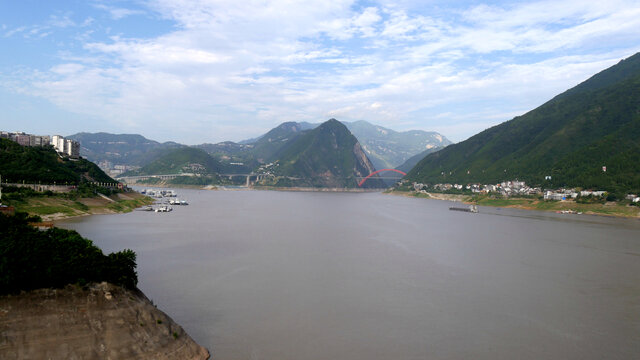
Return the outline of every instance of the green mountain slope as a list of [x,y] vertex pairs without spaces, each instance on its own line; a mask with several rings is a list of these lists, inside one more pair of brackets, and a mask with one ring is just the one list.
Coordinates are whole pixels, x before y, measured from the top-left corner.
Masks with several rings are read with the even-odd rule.
[[[602,189],[615,192],[640,191],[640,54],[637,54],[596,75],[526,114],[486,130],[464,141],[427,156],[412,169],[407,178],[413,181],[424,182],[493,183],[517,178],[532,184],[552,187],[573,186]],[[545,181],[545,176],[551,176],[551,181]],[[602,169],[603,165],[608,169],[605,173]]]
[[[357,187],[360,179],[368,175],[375,170],[357,140],[344,125],[335,119],[331,119],[323,124],[288,141],[274,155],[278,164],[274,172],[280,177],[276,185],[287,186],[341,187]],[[385,187],[379,179],[375,176],[364,184],[368,187]]]
[[296,138],[304,133],[303,126],[302,124],[294,122],[285,122],[268,132],[253,143],[251,144],[252,148],[250,152],[260,163],[269,162],[275,160],[274,156],[286,146],[288,142]]
[[102,161],[109,161],[115,164],[142,166],[149,163],[161,155],[167,150],[186,146],[172,142],[160,143],[156,141],[148,139],[140,135],[134,134],[87,133],[81,132],[67,137],[77,141],[81,144],[81,153],[89,160],[98,163]]
[[253,169],[260,165],[251,153],[252,145],[246,145],[229,141],[222,142],[213,144],[211,143],[196,145],[194,147],[205,151],[220,163],[222,173],[229,174],[244,174],[251,173]]
[[221,163],[224,173],[249,173],[262,164],[270,162],[274,160],[274,155],[284,147],[291,140],[302,134],[304,129],[308,128],[307,123],[285,122],[274,128],[265,134],[255,139],[246,140],[240,143],[235,143],[230,141],[213,144],[204,144],[194,146],[204,150]]
[[219,173],[221,170],[221,164],[202,149],[188,147],[184,147],[169,151],[152,162],[144,166],[139,170],[127,173],[127,175],[154,175],[175,174],[186,173],[209,174]]
[[[296,131],[300,131],[311,130],[318,126],[320,123],[297,122],[286,122],[281,124],[276,128],[272,129],[270,132],[278,128],[283,126],[287,126],[284,124],[295,124],[295,127],[288,126],[292,130]],[[256,143],[258,141],[269,133],[262,135],[255,138],[248,139],[240,141],[238,144],[244,145],[248,145]]]
[[368,157],[377,169],[390,168],[395,168],[403,163],[413,156],[426,150],[451,144],[449,140],[437,132],[430,132],[419,130],[415,130],[399,132],[363,121],[358,121],[354,122],[343,122],[361,144]]
[[395,169],[405,172],[409,172],[419,162],[428,155],[443,149],[445,147],[435,147],[423,151],[413,156],[408,159],[402,164]]
[[60,158],[51,146],[43,147],[32,147],[22,146],[10,140],[0,138],[0,174],[3,182],[33,182],[67,184],[78,184],[83,181],[116,182],[107,175],[93,163],[84,159],[71,160],[67,158]]

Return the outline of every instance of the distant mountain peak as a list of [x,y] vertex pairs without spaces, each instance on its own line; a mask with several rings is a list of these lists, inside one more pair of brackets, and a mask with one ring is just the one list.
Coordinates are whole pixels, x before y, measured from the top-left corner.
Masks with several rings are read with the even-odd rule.
[[369,158],[377,169],[388,168],[395,168],[405,162],[413,156],[422,152],[427,149],[444,147],[452,143],[439,133],[419,130],[397,131],[380,126],[372,124],[364,120],[359,120],[354,122],[343,122],[358,139]]
[[[362,149],[358,141],[351,133],[345,125],[335,119],[331,119],[308,131],[288,142],[285,147],[276,155],[279,166],[277,170],[276,184],[270,184],[271,179],[265,179],[266,184],[281,186],[285,185],[292,186],[349,187],[357,187],[360,179],[376,170]],[[375,178],[368,182],[368,186],[381,187],[384,185]]]

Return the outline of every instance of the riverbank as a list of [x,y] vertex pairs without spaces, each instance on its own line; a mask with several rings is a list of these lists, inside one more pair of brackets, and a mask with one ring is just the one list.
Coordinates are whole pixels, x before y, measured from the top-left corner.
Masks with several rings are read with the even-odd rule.
[[105,282],[84,287],[69,285],[63,289],[43,289],[26,292],[16,295],[5,295],[0,297],[0,359],[87,359],[91,358],[166,359],[209,359],[208,350],[199,345],[177,324],[168,316],[156,308],[142,292],[128,290]]
[[640,207],[634,206],[629,206],[626,204],[617,202],[593,203],[584,204],[576,202],[572,200],[560,201],[547,201],[535,198],[493,198],[486,196],[479,197],[475,196],[456,194],[428,193],[429,192],[422,193],[403,191],[389,191],[385,193],[393,195],[441,200],[462,202],[466,204],[476,204],[482,206],[509,208],[554,212],[573,212],[591,215],[612,216],[630,218],[640,218]]
[[33,196],[27,197],[19,201],[14,201],[9,204],[18,211],[40,216],[43,221],[53,221],[73,217],[102,214],[127,213],[139,207],[152,204],[154,199],[135,192],[128,192],[124,193],[117,193],[110,196],[103,196],[85,197],[74,199],[61,196]]
[[165,181],[153,184],[135,183],[128,183],[127,186],[143,188],[179,188],[184,189],[205,190],[217,190],[221,187],[224,187],[224,185],[198,185],[176,184],[172,184]]
[[355,193],[376,192],[380,192],[384,189],[377,189],[355,188],[326,188],[304,187],[281,187],[259,186],[255,186],[250,189],[259,190],[284,191],[299,192],[350,192]]

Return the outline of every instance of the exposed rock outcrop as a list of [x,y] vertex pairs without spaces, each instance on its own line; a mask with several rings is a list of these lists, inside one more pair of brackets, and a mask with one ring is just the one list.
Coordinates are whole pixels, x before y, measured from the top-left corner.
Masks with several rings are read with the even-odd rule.
[[185,331],[163,312],[159,310],[139,291],[132,291],[106,283],[92,285],[85,289],[75,286],[68,286],[64,289],[41,289],[23,293],[19,295],[8,295],[0,297],[0,359],[127,359],[209,359],[209,353],[205,348],[197,344]]

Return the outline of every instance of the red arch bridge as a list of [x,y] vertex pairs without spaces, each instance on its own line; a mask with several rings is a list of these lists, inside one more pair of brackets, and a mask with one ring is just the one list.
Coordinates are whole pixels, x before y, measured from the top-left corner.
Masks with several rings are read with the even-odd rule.
[[399,173],[405,176],[406,174],[405,172],[395,169],[382,169],[373,172],[361,180],[358,184],[359,187],[361,187],[367,179],[381,172],[385,172],[390,171]]

